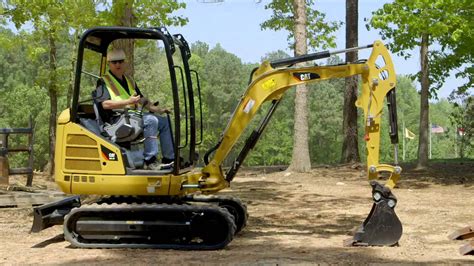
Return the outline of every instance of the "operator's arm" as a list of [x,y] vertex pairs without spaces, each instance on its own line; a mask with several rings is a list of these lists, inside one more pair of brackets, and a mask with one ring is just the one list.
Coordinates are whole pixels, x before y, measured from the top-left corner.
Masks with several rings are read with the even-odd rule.
[[136,95],[131,95],[128,99],[124,100],[112,100],[104,82],[100,80],[101,81],[98,81],[97,93],[100,97],[99,96],[98,102],[101,103],[102,107],[106,110],[121,109],[125,108],[128,105],[132,105],[138,103],[143,96],[136,85],[135,86]]
[[102,106],[103,108],[108,110],[115,109],[121,109],[131,104],[135,104],[140,100],[140,96],[136,95],[137,96],[133,95],[135,96],[130,96],[130,98],[125,100],[106,100],[102,102]]

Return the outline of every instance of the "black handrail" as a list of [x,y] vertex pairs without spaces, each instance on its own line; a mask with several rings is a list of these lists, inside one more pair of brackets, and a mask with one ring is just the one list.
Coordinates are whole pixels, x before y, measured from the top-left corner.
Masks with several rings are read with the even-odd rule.
[[178,69],[181,76],[181,80],[183,89],[184,107],[185,119],[185,142],[184,146],[180,146],[177,148],[181,149],[185,148],[188,144],[189,135],[188,134],[188,118],[189,120],[187,104],[186,92],[186,88],[184,78],[183,71],[181,67],[176,65],[173,67]]
[[327,58],[333,55],[341,53],[345,53],[358,50],[365,49],[373,47],[373,43],[369,45],[363,46],[350,48],[341,50],[333,51],[328,51],[328,50],[320,52],[302,55],[288,58],[275,60],[269,63],[274,68],[292,65],[298,63],[310,61],[325,58]]
[[199,107],[200,125],[200,140],[196,142],[196,145],[201,145],[203,141],[203,127],[202,110],[202,106],[201,93],[201,89],[199,75],[197,71],[193,70],[190,71],[195,74],[196,78],[196,82],[198,93]]

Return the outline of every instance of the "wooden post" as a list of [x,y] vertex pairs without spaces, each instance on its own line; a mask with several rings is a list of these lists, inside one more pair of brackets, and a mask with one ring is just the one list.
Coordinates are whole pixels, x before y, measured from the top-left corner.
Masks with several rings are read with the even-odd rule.
[[29,187],[33,186],[32,185],[33,179],[33,168],[34,158],[33,154],[34,134],[34,129],[32,117],[30,116],[29,122],[28,126],[31,131],[30,130],[30,134],[28,134],[28,154],[29,152],[28,166],[30,170],[30,171],[27,175],[27,181],[26,185]]
[[9,185],[9,167],[7,155],[7,135],[5,134],[0,134],[0,184],[4,184]]
[[[1,128],[0,131],[0,184],[8,184],[9,180],[9,175],[27,174],[27,186],[32,186],[33,176],[33,166],[34,158],[33,153],[34,137],[32,117],[30,119],[28,128]],[[18,168],[9,168],[8,158],[8,154],[14,152],[29,152],[28,167]],[[28,134],[28,144],[10,148],[8,144],[8,140],[9,134]]]

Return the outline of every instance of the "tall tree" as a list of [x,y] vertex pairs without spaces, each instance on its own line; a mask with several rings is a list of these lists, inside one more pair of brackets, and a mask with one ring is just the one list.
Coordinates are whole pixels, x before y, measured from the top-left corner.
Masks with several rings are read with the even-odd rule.
[[418,163],[417,167],[422,168],[426,167],[428,163],[429,153],[429,129],[430,131],[429,122],[429,103],[428,99],[430,98],[429,93],[430,83],[429,76],[428,56],[429,38],[429,34],[422,33],[420,47],[420,63],[421,71],[420,80],[421,86],[420,109],[420,124],[418,152]]
[[[288,40],[290,45],[294,50],[295,56],[308,53],[308,45],[313,48],[321,47],[323,48],[335,46],[333,32],[339,27],[339,23],[327,23],[324,21],[325,15],[311,8],[314,3],[312,0],[296,0],[292,1],[278,0],[274,0],[265,6],[266,9],[272,9],[273,13],[272,17],[260,25],[264,29],[280,30],[283,29],[289,32]],[[292,160],[288,169],[292,171],[301,172],[305,172],[309,171],[311,167],[311,163],[309,155],[308,128],[308,102],[307,104],[308,92],[307,87],[303,85],[296,88],[295,105],[295,116],[293,150]]]
[[[149,0],[136,1],[132,0],[113,0],[112,5],[107,12],[109,13],[111,24],[117,26],[134,27],[138,26],[142,27],[155,26],[182,26],[187,23],[187,19],[179,16],[172,16],[171,13],[178,9],[187,7],[185,3],[174,0],[163,0],[159,1]],[[114,47],[124,49],[129,63],[129,67],[127,70],[127,75],[134,76],[134,40],[129,39],[127,40],[120,40],[114,44]]]
[[[394,2],[386,4],[380,9],[374,12],[372,18],[367,26],[380,29],[383,39],[392,39],[390,47],[394,52],[407,57],[412,56],[405,50],[419,47],[421,70],[416,74],[421,84],[419,141],[418,156],[418,168],[424,168],[428,164],[429,108],[429,98],[437,95],[436,91],[443,83],[449,71],[465,63],[471,63],[464,74],[472,72],[472,61],[473,13],[474,2],[470,0],[449,1],[439,0],[428,1],[424,0],[395,0]],[[435,42],[439,46],[432,46]],[[462,36],[468,37],[463,40]]]
[[[115,14],[114,23],[117,26],[132,27],[136,26],[136,17],[134,13],[133,6],[134,0],[113,0],[112,14]],[[126,71],[126,74],[133,77],[135,72],[134,67],[134,39],[123,39],[118,41],[114,44],[114,48],[121,48],[125,51],[128,62],[130,62],[128,67]]]
[[[308,87],[304,84],[296,85],[295,108],[295,115],[293,149],[292,160],[288,169],[289,171],[304,172],[309,172],[311,168],[311,163],[309,154],[308,123]],[[295,18],[294,32],[295,40],[295,56],[307,54],[307,35],[306,26],[307,22],[306,13],[306,4],[304,0],[294,0],[293,4],[294,8],[293,7]],[[304,63],[299,66],[304,66]]]
[[[343,115],[343,129],[344,137],[342,151],[341,162],[345,163],[352,162],[359,162],[360,160],[358,145],[357,111],[355,104],[358,92],[358,77],[356,76],[345,78],[345,87]],[[349,48],[358,46],[358,0],[346,0],[346,48]],[[347,63],[356,61],[358,57],[357,51],[346,53],[346,61]]]

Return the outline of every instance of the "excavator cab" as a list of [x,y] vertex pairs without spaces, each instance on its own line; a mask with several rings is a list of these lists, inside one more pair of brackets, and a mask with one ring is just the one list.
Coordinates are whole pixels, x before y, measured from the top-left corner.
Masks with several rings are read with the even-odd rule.
[[[102,106],[94,101],[100,95],[96,95],[95,85],[107,70],[106,54],[112,45],[123,40],[133,40],[139,45],[145,42],[152,47],[146,52],[155,52],[160,54],[151,58],[160,58],[160,62],[164,64],[156,69],[141,70],[142,76],[147,75],[155,78],[150,80],[160,80],[159,84],[146,87],[148,79],[141,84],[141,79],[137,79],[140,90],[156,104],[162,99],[153,99],[153,97],[164,97],[169,101],[165,102],[173,112],[166,117],[172,126],[173,143],[175,152],[173,174],[178,175],[184,171],[189,171],[197,162],[196,146],[200,144],[196,137],[196,127],[200,128],[200,139],[202,139],[202,118],[199,86],[193,86],[193,80],[199,85],[199,77],[196,71],[190,69],[188,61],[191,55],[189,47],[183,36],[179,34],[171,35],[165,27],[149,28],[99,27],[88,30],[84,33],[79,41],[71,108],[69,110],[69,122],[79,125],[101,137],[107,139],[111,145],[117,147],[124,158],[124,170],[132,175],[134,171],[141,171],[143,164],[143,145],[140,140],[143,122],[141,118],[143,110],[139,107],[139,113],[126,110],[120,110],[120,117],[115,124],[109,125],[104,123]],[[77,165],[86,162],[69,159],[69,164]],[[112,154],[108,148],[104,148],[101,152],[107,156]],[[90,161],[87,164],[103,164],[108,162]],[[200,124],[196,122],[196,117],[200,119]]]

